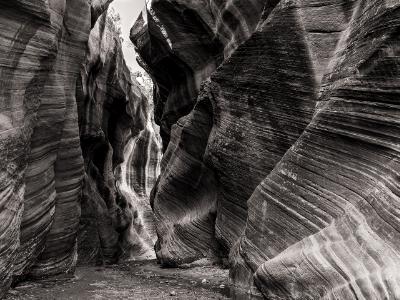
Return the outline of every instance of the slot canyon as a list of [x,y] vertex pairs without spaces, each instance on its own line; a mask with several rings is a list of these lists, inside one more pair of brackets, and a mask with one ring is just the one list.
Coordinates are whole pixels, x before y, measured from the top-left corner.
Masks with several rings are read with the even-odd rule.
[[[280,299],[400,299],[400,0],[30,0],[0,0],[0,299]],[[142,6],[141,12],[130,20],[130,36],[121,36],[118,17],[110,6],[120,1]],[[141,69],[135,72],[128,63],[124,48],[128,43]]]

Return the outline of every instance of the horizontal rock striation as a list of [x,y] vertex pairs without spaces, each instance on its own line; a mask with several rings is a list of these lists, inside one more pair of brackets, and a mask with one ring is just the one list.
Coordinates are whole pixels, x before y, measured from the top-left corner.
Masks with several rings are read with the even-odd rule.
[[[336,6],[337,16],[343,14],[346,26],[340,33],[335,52],[324,75],[317,111],[312,121],[300,138],[270,174],[258,187],[249,201],[249,216],[245,236],[242,243],[242,253],[258,253],[254,255],[243,254],[255,273],[256,283],[267,298],[314,299],[396,299],[400,297],[399,283],[400,253],[400,221],[398,213],[399,201],[397,123],[398,109],[397,99],[400,89],[398,64],[400,3],[388,1],[354,1],[353,5]],[[332,7],[322,5],[316,13],[330,15],[336,21]],[[296,9],[287,4],[283,9]],[[266,209],[260,211],[260,205]]]
[[179,118],[189,113],[194,106],[201,82],[209,76],[223,60],[227,58],[238,45],[249,37],[255,29],[264,6],[264,0],[244,1],[240,0],[230,1],[194,1],[168,0],[166,1],[148,1],[147,8],[140,16],[131,31],[131,38],[140,56],[140,62],[153,78],[155,83],[155,120],[161,127],[161,133],[165,150],[169,141],[171,126],[176,123]]
[[90,21],[86,18],[90,12],[90,7],[87,1],[66,2],[62,1],[37,1],[33,3],[21,0],[12,3],[0,1],[0,17],[2,21],[0,78],[1,84],[1,143],[2,151],[0,217],[2,221],[0,226],[0,296],[11,283],[13,274],[17,279],[26,276],[41,276],[67,272],[71,269],[76,258],[75,240],[79,216],[78,200],[83,172],[79,140],[75,99],[75,84],[90,29]]
[[[238,19],[242,29],[247,24],[245,16],[250,6],[240,1],[182,2],[181,1],[152,1],[132,29],[132,38],[141,56],[140,61],[150,72],[156,85],[156,120],[161,124],[164,142],[168,142],[161,166],[161,173],[151,199],[155,215],[158,238],[156,249],[158,259],[165,265],[177,265],[205,257],[230,257],[231,277],[235,286],[251,289],[254,280],[259,291],[269,299],[399,299],[399,237],[397,155],[397,105],[395,99],[399,94],[398,51],[400,5],[395,1],[357,0],[336,0],[260,1],[252,14],[253,27],[245,34],[231,35],[241,37],[237,43],[230,43],[217,28],[229,28]],[[196,4],[195,14],[202,20],[201,26],[185,19],[185,14],[192,11]],[[217,41],[217,53],[203,52],[198,40],[203,46]],[[206,79],[201,86],[188,84],[193,78]],[[226,7],[235,8],[235,13],[228,17]],[[173,74],[160,72],[161,66]],[[190,98],[181,91],[191,91]],[[205,63],[207,56],[214,66]],[[164,84],[175,80],[176,85]],[[171,78],[178,75],[186,78]]]
[[[114,172],[118,165],[124,161],[124,148],[130,138],[136,136],[147,126],[150,108],[137,83],[133,82],[129,71],[125,64],[117,31],[104,13],[93,31],[91,24],[107,6],[110,1],[66,1],[62,0],[46,1],[0,1],[0,104],[0,142],[1,152],[0,177],[0,299],[11,284],[27,278],[40,278],[73,272],[77,259],[77,237],[85,243],[83,261],[92,261],[93,253],[102,253],[95,258],[103,262],[116,261],[120,254],[124,231],[131,226],[134,211],[127,205],[127,200],[117,193]],[[149,155],[151,159],[146,168],[156,170],[159,157],[152,152],[160,148],[153,145],[158,135],[155,131],[147,143],[152,145]],[[146,184],[151,185],[157,173],[153,170]],[[86,228],[88,223],[93,226],[88,239]],[[86,222],[93,216],[97,222]]]

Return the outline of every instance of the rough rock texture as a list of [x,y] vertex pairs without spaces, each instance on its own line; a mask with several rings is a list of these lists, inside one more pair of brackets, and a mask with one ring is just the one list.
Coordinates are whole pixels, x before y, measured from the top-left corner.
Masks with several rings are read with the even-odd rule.
[[[128,200],[117,194],[113,172],[124,159],[125,143],[147,126],[149,115],[147,100],[140,91],[138,83],[133,83],[130,73],[123,60],[119,38],[111,29],[104,14],[88,41],[95,10],[99,14],[111,1],[65,0],[37,1],[5,1],[0,1],[0,104],[0,154],[0,299],[13,280],[19,281],[28,277],[34,279],[73,272],[77,259],[77,235],[81,227],[80,241],[86,241],[82,261],[89,261],[94,256],[102,262],[115,261],[121,253],[124,231],[132,226],[134,212],[128,205]],[[97,221],[89,239],[85,239],[85,227],[93,214]],[[100,253],[101,258],[91,253]],[[83,183],[83,197],[81,201]]]
[[109,15],[104,13],[97,22],[90,35],[85,63],[78,82],[77,95],[81,142],[85,164],[85,182],[82,199],[82,213],[79,240],[79,260],[81,264],[104,263],[115,263],[122,257],[126,258],[151,257],[154,233],[149,234],[146,227],[152,227],[148,194],[157,175],[157,167],[161,151],[157,144],[158,133],[153,131],[152,111],[147,99],[142,92],[137,81],[131,78],[130,72],[125,63],[118,31]]
[[[156,120],[161,126],[166,150],[161,167],[161,174],[152,196],[158,239],[156,247],[158,259],[165,265],[174,265],[208,256],[230,256],[232,282],[247,289],[252,286],[254,278],[260,291],[269,299],[396,299],[400,297],[399,279],[400,260],[398,180],[397,105],[395,100],[399,93],[398,49],[400,4],[396,1],[366,0],[197,1],[149,1],[147,14],[139,17],[131,32],[132,38],[141,56],[141,62],[149,71],[156,85]],[[221,28],[227,29],[238,42],[230,43],[223,39]],[[246,28],[249,9],[252,23],[245,35],[231,28]],[[209,80],[198,85],[214,71]]]
[[91,23],[93,28],[98,19],[108,8],[110,4],[113,0],[90,0],[91,4]]

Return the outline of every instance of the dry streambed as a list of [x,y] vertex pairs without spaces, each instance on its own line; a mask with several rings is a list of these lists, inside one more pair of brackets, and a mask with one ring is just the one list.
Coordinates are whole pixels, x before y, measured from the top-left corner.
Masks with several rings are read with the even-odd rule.
[[144,299],[229,299],[228,271],[212,265],[204,265],[196,266],[186,269],[179,268],[173,269],[164,269],[159,267],[154,260],[144,262],[132,262],[106,267],[78,267],[74,277],[67,279],[36,282],[25,282],[10,290],[6,298],[7,300],[36,299],[83,299],[133,299],[137,300]]

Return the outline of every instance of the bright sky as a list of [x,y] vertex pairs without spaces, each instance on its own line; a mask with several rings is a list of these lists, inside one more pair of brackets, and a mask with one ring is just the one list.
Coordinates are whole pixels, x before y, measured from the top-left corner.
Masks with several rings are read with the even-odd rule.
[[124,40],[123,46],[123,50],[125,58],[127,65],[131,67],[132,71],[134,72],[141,69],[136,61],[134,48],[130,46],[132,44],[129,37],[130,30],[134,23],[145,6],[145,0],[115,0],[111,3],[110,7],[112,7],[120,14],[121,20],[122,33]]

